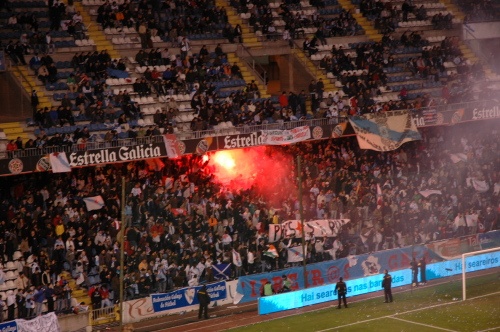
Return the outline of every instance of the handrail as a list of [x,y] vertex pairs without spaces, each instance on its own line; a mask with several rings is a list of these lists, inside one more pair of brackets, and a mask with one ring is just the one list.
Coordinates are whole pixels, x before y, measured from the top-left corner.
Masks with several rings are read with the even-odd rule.
[[22,85],[23,81],[24,81],[29,85],[30,89],[31,90],[35,89],[35,88],[26,77],[22,71],[17,67],[16,66],[16,71],[20,74],[21,78],[20,82],[22,90],[29,96],[29,92],[25,90],[23,86]]
[[[242,44],[238,44],[238,50],[240,50],[247,55],[243,56],[239,55],[239,56],[252,70],[254,74],[261,83],[262,84],[267,88],[267,72],[265,68],[261,65],[257,63],[255,58],[250,52],[247,47]],[[247,60],[248,57],[251,61],[251,62]],[[259,72],[261,70],[262,74]]]
[[[301,120],[258,125],[247,125],[223,129],[186,132],[176,133],[177,138],[181,140],[198,139],[206,137],[213,137],[240,134],[247,134],[264,130],[287,130],[302,126],[308,126],[313,127],[317,126],[330,125],[346,122],[349,118],[343,117],[337,118],[329,118]],[[134,146],[142,144],[159,143],[163,142],[163,135],[158,136],[144,137],[132,139],[120,139],[114,142],[86,142],[86,150],[95,150],[113,147]],[[83,151],[75,144],[68,146],[56,146],[19,150],[11,152],[8,158],[38,156],[56,152],[65,152],[69,153],[79,151]],[[461,108],[475,108],[480,109],[493,106],[498,105],[498,101],[492,100],[482,100],[480,101],[475,101],[426,107],[418,110],[435,110],[437,112],[446,112],[455,111]],[[412,112],[417,110],[408,110]]]
[[[319,76],[323,74],[324,74],[320,68],[313,63],[314,64],[313,69],[314,67],[314,71],[310,68],[307,62],[308,56],[302,49],[302,47],[297,42],[297,40],[293,40],[293,51],[296,56],[295,57],[303,66],[315,79]],[[297,52],[298,53],[301,52],[305,55],[305,59],[303,59],[299,56],[297,56]],[[311,62],[313,61],[309,59]]]

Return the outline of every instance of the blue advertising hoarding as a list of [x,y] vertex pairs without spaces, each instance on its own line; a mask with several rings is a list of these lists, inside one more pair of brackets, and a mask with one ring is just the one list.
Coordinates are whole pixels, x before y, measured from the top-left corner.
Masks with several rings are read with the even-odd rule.
[[479,233],[478,236],[478,241],[482,249],[489,249],[493,248],[500,247],[500,231],[490,231],[492,232],[483,233]]
[[[258,305],[259,314],[267,314],[332,301],[337,299],[337,295],[334,289],[336,284],[332,284],[265,297],[259,298]],[[381,290],[382,274],[347,281],[347,296],[354,296],[379,291]],[[462,273],[462,263],[460,258],[448,261],[440,262],[429,264],[426,269],[427,280],[442,278]],[[500,267],[500,252],[493,252],[470,257],[466,259],[466,272],[472,272],[491,268]],[[411,269],[405,269],[391,272],[393,288],[411,284]]]
[[[201,288],[203,286],[197,286],[195,287],[189,287],[177,290],[172,292],[159,294],[152,294],[151,298],[154,312],[158,312],[200,304],[197,298],[197,293]],[[226,282],[222,281],[217,283],[207,284],[207,291],[212,301],[221,300],[225,299],[227,297]]]
[[0,323],[0,332],[17,332],[17,325],[16,321],[8,321],[10,322]]
[[[392,271],[409,268],[412,257],[420,258],[425,257],[428,263],[444,260],[444,259],[423,245],[418,246],[394,249],[368,254],[358,255],[320,263],[310,264],[307,267],[307,282],[309,287],[319,286],[332,283],[337,282],[339,277],[343,277],[345,281],[354,279],[378,275],[385,269]],[[287,275],[292,282],[292,290],[303,289],[305,285],[303,271],[303,267],[295,267],[279,271],[270,272],[265,274],[249,275],[238,278],[237,292],[243,296],[240,303],[243,303],[255,300],[260,296],[262,286],[268,281],[272,283],[275,290],[281,289],[282,275]]]

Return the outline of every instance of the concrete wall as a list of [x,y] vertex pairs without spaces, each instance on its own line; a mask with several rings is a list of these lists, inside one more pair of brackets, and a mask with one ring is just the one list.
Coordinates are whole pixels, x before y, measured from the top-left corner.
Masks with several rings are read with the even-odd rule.
[[67,315],[58,317],[59,322],[61,330],[61,332],[69,332],[81,330],[86,328],[88,324],[89,320],[88,317],[89,313],[80,313],[82,314]]

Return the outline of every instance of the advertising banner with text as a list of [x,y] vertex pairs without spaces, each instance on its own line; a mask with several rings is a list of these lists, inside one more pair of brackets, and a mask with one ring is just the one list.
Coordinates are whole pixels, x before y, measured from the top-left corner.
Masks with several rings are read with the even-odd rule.
[[[168,293],[156,294],[151,294],[151,299],[154,312],[158,312],[190,306],[199,304],[197,296],[198,291],[203,287],[201,286],[197,286],[195,287],[190,287],[177,290]],[[212,301],[221,300],[227,298],[226,283],[224,281],[207,285],[207,291]]]
[[[417,258],[425,257],[427,262],[431,262],[442,261],[442,258],[435,254],[422,244],[417,246],[404,248],[393,249],[374,253],[355,256],[349,256],[345,258],[307,265],[307,283],[309,287],[322,285],[336,282],[340,276],[347,280],[380,274],[384,269],[395,270],[410,268],[410,263],[413,256]],[[245,276],[238,278],[237,292],[242,295],[241,303],[255,300],[260,296],[260,292],[265,282],[270,281],[275,290],[280,290],[282,281],[282,275],[286,274],[292,282],[292,289],[299,289],[304,288],[305,283],[303,273],[303,268],[300,266],[263,274]]]
[[[270,296],[260,297],[258,301],[258,308],[259,314],[268,314],[281,311],[337,300],[337,294],[335,290],[335,285],[333,282],[327,285]],[[379,274],[366,277],[353,279],[346,282],[347,288],[347,296],[350,297],[367,293],[381,291],[381,287],[383,274]],[[450,261],[438,262],[427,265],[426,269],[427,275],[427,280],[442,278],[462,273],[462,266],[461,259],[455,259]],[[468,258],[466,265],[466,271],[471,272],[494,268],[500,266],[500,252],[491,252]],[[392,287],[398,287],[407,285],[411,283],[411,270],[409,269],[390,271],[392,278]]]

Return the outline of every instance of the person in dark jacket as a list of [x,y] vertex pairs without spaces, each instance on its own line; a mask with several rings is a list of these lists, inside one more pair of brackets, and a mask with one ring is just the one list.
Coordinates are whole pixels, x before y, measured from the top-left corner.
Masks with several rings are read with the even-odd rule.
[[347,289],[346,283],[343,281],[343,277],[340,277],[335,287],[335,291],[337,292],[338,298],[338,309],[341,309],[341,301],[342,299],[345,307],[345,308],[349,307],[347,305],[346,299]]
[[203,285],[201,289],[198,291],[197,295],[199,303],[199,311],[198,318],[201,319],[203,313],[205,319],[208,319],[208,304],[209,306],[211,300],[209,294],[208,294],[206,285]]
[[392,293],[392,288],[391,290],[392,284],[392,276],[388,273],[388,269],[383,272],[385,273],[384,276],[382,283],[382,288],[384,289],[384,293],[385,299],[384,303],[393,302]]
[[426,284],[426,261],[425,257],[422,257],[419,262],[418,265],[420,269],[420,280],[421,284]]

